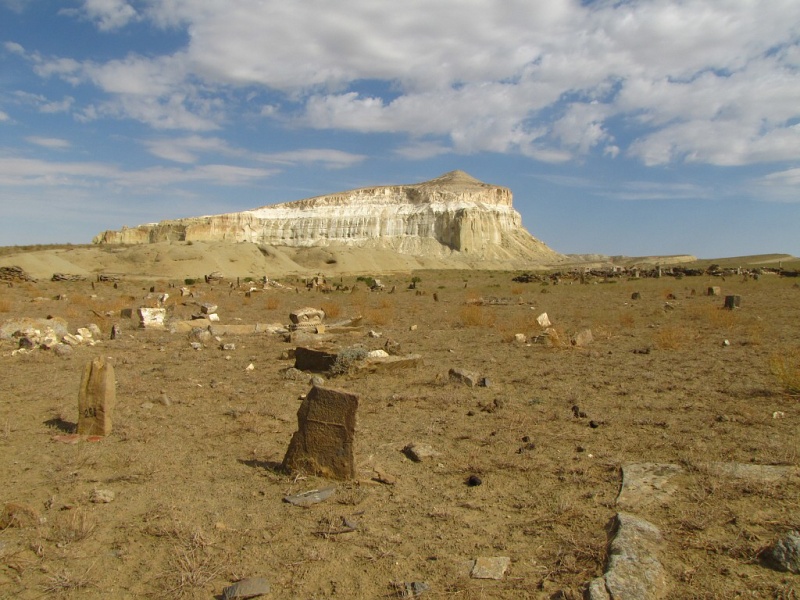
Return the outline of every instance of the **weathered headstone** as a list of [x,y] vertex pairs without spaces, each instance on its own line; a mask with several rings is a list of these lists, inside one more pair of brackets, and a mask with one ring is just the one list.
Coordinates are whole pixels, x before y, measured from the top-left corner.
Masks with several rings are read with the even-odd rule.
[[721,287],[719,286],[711,286],[707,288],[707,295],[710,296],[717,296],[721,295]]
[[587,346],[593,342],[593,337],[592,333],[590,329],[584,329],[579,332],[572,337],[571,342],[573,346],[579,347],[583,347]]
[[166,316],[166,309],[162,308],[155,308],[141,307],[136,310],[139,318],[139,324],[140,328],[153,329],[163,329]]
[[86,364],[82,377],[79,395],[79,413],[77,434],[82,435],[96,435],[105,436],[110,434],[112,430],[112,413],[116,399],[115,378],[113,365],[101,356]]
[[358,396],[346,392],[315,386],[304,399],[298,411],[298,431],[294,433],[283,462],[283,468],[293,471],[303,471],[334,479],[345,480],[355,478],[354,449],[353,451]]
[[731,310],[735,308],[739,308],[741,304],[741,296],[737,295],[730,295],[725,297],[725,301],[724,308]]

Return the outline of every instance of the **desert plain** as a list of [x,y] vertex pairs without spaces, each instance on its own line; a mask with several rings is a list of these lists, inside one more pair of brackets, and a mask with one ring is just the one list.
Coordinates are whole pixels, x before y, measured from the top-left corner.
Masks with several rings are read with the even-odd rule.
[[[649,557],[663,565],[664,585],[652,598],[800,598],[800,576],[765,565],[764,551],[781,536],[800,527],[800,400],[796,397],[800,350],[800,279],[772,274],[646,278],[541,276],[532,282],[513,281],[520,271],[407,268],[406,263],[382,272],[366,258],[359,273],[328,255],[269,265],[210,254],[206,265],[156,257],[146,268],[103,264],[110,250],[68,249],[57,255],[4,253],[0,264],[19,264],[38,281],[0,283],[0,324],[25,318],[65,320],[70,333],[94,323],[101,334],[61,355],[39,347],[19,353],[19,338],[0,339],[0,504],[7,515],[0,533],[0,598],[223,598],[224,589],[242,578],[263,577],[271,586],[265,598],[486,598],[582,598],[589,583],[605,573],[612,523],[618,512],[633,513],[656,526],[662,535]],[[324,378],[322,385],[359,396],[354,446],[357,478],[342,482],[280,468],[313,376]],[[101,355],[114,362],[116,393],[112,433],[96,442],[74,437],[83,366]],[[293,371],[296,347],[384,349],[389,339],[398,353],[420,355],[417,363],[390,370],[354,365],[338,374]],[[325,310],[326,333],[303,338],[262,328],[256,333],[221,327],[205,338],[173,325],[199,315],[202,303],[216,305],[221,325],[289,324],[289,312],[306,306]],[[623,469],[642,464],[669,465],[670,477],[638,501],[619,506]],[[158,304],[161,295],[168,321],[164,329],[140,328],[135,309]],[[283,501],[289,495],[333,486],[336,491],[324,501],[302,508]],[[473,577],[475,560],[502,557],[510,560],[496,580]],[[95,269],[63,262],[64,252],[95,252]],[[450,377],[451,368],[479,374],[482,384],[474,387]],[[417,463],[403,450],[414,443],[435,453]],[[50,274],[69,268],[84,280],[50,281]],[[323,272],[332,291],[305,286]],[[741,296],[741,305],[731,311],[723,306],[726,295]],[[384,289],[371,292],[364,281],[379,277]],[[536,319],[544,312],[551,322],[550,333]],[[223,280],[203,280],[211,271],[222,271]],[[97,276],[110,268],[115,276],[99,282]],[[586,329],[592,338],[572,343]]]

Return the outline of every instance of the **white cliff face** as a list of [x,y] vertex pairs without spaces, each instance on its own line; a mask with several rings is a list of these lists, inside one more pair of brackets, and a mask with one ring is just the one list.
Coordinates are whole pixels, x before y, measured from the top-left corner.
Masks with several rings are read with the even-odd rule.
[[553,258],[559,256],[522,229],[520,214],[512,208],[512,192],[507,188],[485,184],[460,171],[454,171],[431,181],[415,185],[366,188],[235,213],[180,219],[101,233],[93,242],[132,244],[168,241],[215,241],[248,242],[276,246],[306,247],[340,245],[390,248],[403,253],[435,253],[443,256],[453,252],[468,254],[475,258],[510,259]]

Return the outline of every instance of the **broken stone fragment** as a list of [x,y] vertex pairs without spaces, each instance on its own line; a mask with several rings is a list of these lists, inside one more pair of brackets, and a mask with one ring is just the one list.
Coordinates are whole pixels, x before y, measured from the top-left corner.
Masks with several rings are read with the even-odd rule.
[[241,580],[223,589],[222,600],[242,600],[257,597],[269,593],[271,589],[269,582],[265,578],[259,577],[254,577]]
[[293,325],[315,325],[321,323],[325,318],[325,312],[321,309],[310,307],[306,307],[292,311],[289,316]]
[[136,310],[139,318],[139,327],[147,329],[164,329],[166,314],[166,309],[162,308],[155,308],[141,307]]
[[301,471],[333,479],[346,480],[355,478],[355,466],[353,450],[357,408],[359,401],[358,396],[346,392],[314,386],[303,401],[298,411],[298,429],[293,436],[283,462],[283,468],[290,471]]
[[457,369],[451,368],[449,371],[449,377],[451,381],[464,384],[470,387],[475,387],[481,384],[481,376],[477,373],[461,369]]
[[321,502],[329,498],[335,491],[336,487],[327,487],[325,488],[310,490],[295,495],[291,495],[284,497],[284,501],[293,505],[303,507],[307,507]]
[[476,559],[470,574],[472,578],[479,579],[491,579],[498,580],[502,579],[511,561],[510,557],[480,557]]
[[403,448],[403,453],[410,459],[415,462],[421,462],[439,455],[441,453],[435,451],[429,444],[411,443]]
[[763,557],[766,563],[771,567],[779,571],[800,574],[800,531],[790,531],[783,536],[773,545],[764,552]]

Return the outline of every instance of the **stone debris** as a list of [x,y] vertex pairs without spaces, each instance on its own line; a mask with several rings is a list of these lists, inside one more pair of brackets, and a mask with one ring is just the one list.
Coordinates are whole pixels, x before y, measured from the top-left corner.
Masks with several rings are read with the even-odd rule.
[[358,396],[346,392],[314,386],[303,401],[298,411],[298,430],[294,433],[283,461],[283,468],[292,471],[302,471],[333,479],[346,480],[355,478],[354,443],[356,416],[359,401]]
[[528,339],[528,338],[525,334],[521,333],[518,333],[514,335],[514,341],[518,343],[527,343]]
[[214,304],[210,303],[204,303],[200,305],[200,310],[202,314],[207,315],[213,314],[217,312],[218,306]]
[[654,503],[663,504],[671,499],[677,488],[672,479],[684,471],[679,465],[654,463],[633,463],[622,466],[622,486],[616,500],[617,506],[624,510],[637,510]]
[[296,506],[307,507],[321,502],[332,496],[335,491],[336,487],[327,487],[325,488],[309,490],[295,495],[284,496],[283,500],[288,503]]
[[139,320],[139,327],[145,329],[164,329],[165,325],[166,314],[167,312],[165,308],[156,308],[140,307],[137,309],[137,313]]
[[112,413],[116,400],[116,383],[113,365],[103,357],[99,357],[86,364],[81,381],[78,402],[79,413],[77,431],[78,435],[92,435],[107,436],[112,432]]
[[90,502],[99,504],[104,503],[110,503],[114,501],[115,497],[115,492],[110,490],[106,490],[94,489],[90,497]]
[[655,525],[643,519],[627,513],[620,512],[612,520],[612,537],[608,550],[608,558],[605,574],[590,583],[586,596],[587,600],[657,600],[666,596],[667,586],[667,577],[666,572],[658,557],[662,542],[661,532]]
[[18,266],[6,266],[4,267],[0,267],[0,281],[13,282],[36,282],[36,279],[31,276]]
[[299,370],[322,373],[330,371],[336,362],[339,354],[331,352],[304,347],[300,346],[295,349],[295,363],[294,367]]
[[491,579],[498,580],[502,579],[512,560],[508,557],[480,557],[476,559],[471,571],[470,576],[475,579]]
[[433,449],[433,447],[427,444],[417,443],[410,443],[403,448],[402,452],[411,460],[415,462],[422,462],[440,455],[440,453]]
[[585,347],[593,342],[593,337],[591,329],[584,329],[573,336],[571,340],[571,344],[576,347]]
[[787,533],[778,540],[764,552],[762,556],[767,565],[776,570],[784,572],[790,572],[796,574],[800,574],[800,531],[795,530]]
[[402,598],[418,598],[430,590],[430,585],[424,582],[393,582],[392,585],[397,595]]
[[395,485],[397,481],[395,477],[388,473],[381,467],[375,466],[373,469],[372,479],[377,482],[382,483],[386,485]]
[[389,355],[383,356],[369,356],[361,363],[355,366],[359,370],[363,370],[371,372],[383,372],[416,367],[422,364],[422,356],[418,354],[408,354],[410,355],[398,356]]
[[77,282],[86,281],[86,276],[77,274],[54,273],[51,278],[51,281],[56,282]]
[[448,374],[451,381],[473,387],[480,385],[482,378],[478,373],[462,369],[451,368]]
[[269,593],[271,589],[270,583],[265,578],[259,577],[254,577],[241,580],[223,589],[222,600],[242,600],[257,597]]
[[540,314],[537,318],[537,322],[539,326],[545,329],[551,327],[552,324],[546,312]]

